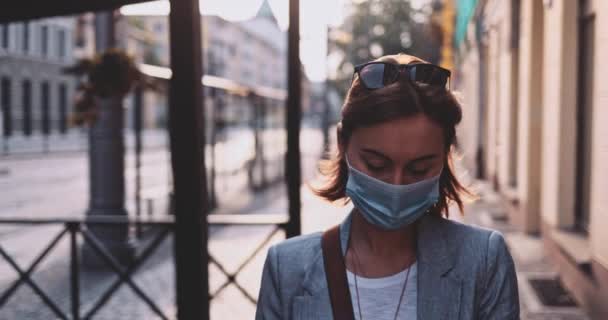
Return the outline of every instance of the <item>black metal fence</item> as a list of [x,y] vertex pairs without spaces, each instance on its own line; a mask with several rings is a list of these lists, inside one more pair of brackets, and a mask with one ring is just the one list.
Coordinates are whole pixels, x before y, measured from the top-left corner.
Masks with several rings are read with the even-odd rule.
[[[0,308],[2,308],[21,285],[26,284],[33,290],[59,319],[90,319],[102,308],[112,295],[124,284],[128,285],[139,298],[150,307],[153,312],[163,319],[169,319],[154,302],[131,278],[138,269],[155,251],[173,229],[174,224],[170,221],[153,221],[139,222],[97,217],[87,220],[21,219],[0,219],[0,224],[5,225],[11,224],[23,226],[30,225],[62,225],[60,232],[55,236],[51,240],[27,268],[22,268],[10,254],[0,245],[0,254],[9,265],[18,273],[19,277],[15,282],[4,291],[0,297]],[[62,310],[41,288],[33,279],[32,274],[43,260],[56,246],[66,236],[70,238],[69,276],[70,274],[70,311]],[[107,225],[136,224],[153,225],[161,228],[152,241],[126,266],[122,265],[96,236],[90,229],[91,226]],[[79,255],[82,244],[86,244],[118,277],[88,310],[81,310],[80,297],[80,274],[82,270]],[[79,233],[83,240],[81,244],[78,239]]]
[[[6,218],[0,219],[0,226],[14,225],[21,227],[47,225],[61,226],[60,230],[44,247],[28,266],[21,266],[17,262],[0,243],[0,255],[19,276],[7,289],[0,293],[0,309],[4,307],[20,286],[28,285],[58,319],[91,319],[103,308],[111,297],[124,285],[128,286],[139,299],[148,306],[155,315],[162,319],[172,319],[176,315],[168,315],[132,278],[144,263],[154,254],[161,245],[175,230],[175,222],[171,219],[139,221],[100,217],[94,217],[86,220],[72,219],[16,219]],[[256,298],[237,281],[238,276],[268,244],[277,233],[287,227],[288,218],[284,215],[216,215],[208,215],[209,226],[240,226],[269,225],[273,226],[271,231],[239,265],[235,272],[228,271],[220,261],[209,253],[208,263],[217,267],[227,279],[215,291],[208,294],[211,301],[230,285],[235,286],[250,303],[257,304]],[[33,274],[41,263],[57,246],[64,237],[70,237],[69,253],[70,305],[69,310],[62,309],[54,299],[48,294],[34,280]],[[136,227],[140,226],[153,227],[156,231],[151,239],[127,265],[122,264],[95,234],[90,228],[97,226],[118,226]],[[81,263],[81,248],[84,244],[89,247],[117,277],[89,308],[83,311],[80,298],[81,294],[80,276],[83,271]]]

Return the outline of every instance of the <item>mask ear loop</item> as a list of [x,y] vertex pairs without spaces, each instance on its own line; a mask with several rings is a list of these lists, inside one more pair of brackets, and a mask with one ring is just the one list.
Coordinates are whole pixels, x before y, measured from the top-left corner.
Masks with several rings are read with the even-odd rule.
[[344,159],[349,169],[353,167],[350,165],[349,159],[348,161],[348,157],[345,151],[344,155]]

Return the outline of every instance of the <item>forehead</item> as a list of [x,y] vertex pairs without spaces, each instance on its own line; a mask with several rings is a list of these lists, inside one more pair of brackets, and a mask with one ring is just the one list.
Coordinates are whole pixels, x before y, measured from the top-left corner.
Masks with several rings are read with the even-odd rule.
[[414,56],[409,55],[405,54],[398,54],[396,55],[389,55],[378,58],[376,61],[402,65],[413,63],[429,63],[425,61]]
[[353,133],[351,143],[356,149],[371,149],[382,153],[395,161],[408,161],[424,155],[435,154],[442,154],[444,149],[443,134],[442,128],[426,116],[421,114],[409,117],[404,117],[368,127],[357,128]]

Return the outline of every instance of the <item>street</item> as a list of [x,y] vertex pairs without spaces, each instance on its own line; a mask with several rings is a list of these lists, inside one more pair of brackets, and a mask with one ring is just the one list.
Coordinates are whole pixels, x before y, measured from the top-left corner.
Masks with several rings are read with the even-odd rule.
[[[0,198],[0,218],[84,218],[88,202],[88,166],[86,153],[83,149],[62,153],[16,155],[0,161],[0,187],[3,192]],[[250,193],[246,163],[254,156],[254,142],[252,134],[245,130],[234,130],[216,145],[216,190],[218,205],[217,211],[223,213],[286,213],[287,203],[282,176],[285,137],[283,130],[268,130],[261,135],[267,169],[266,174],[269,185],[264,192]],[[170,156],[166,147],[159,140],[164,138],[160,133],[147,135],[149,147],[142,153],[141,179],[142,183],[142,214],[147,217],[149,208],[155,217],[163,217],[168,205],[167,195],[171,187]],[[172,315],[174,306],[174,279],[171,236],[140,269],[133,278],[166,314]],[[210,252],[226,271],[233,272],[240,263],[263,239],[272,227],[211,227]],[[24,271],[42,250],[61,229],[62,225],[40,226],[2,225],[0,229],[0,244]],[[33,280],[65,312],[70,309],[69,282],[69,242],[65,236],[35,270]],[[0,319],[47,319],[55,316],[26,284],[22,285],[0,311]],[[148,319],[155,314],[124,285],[94,317],[100,319]],[[213,319],[242,319],[251,314],[254,307],[236,288],[229,286],[212,303]],[[81,274],[81,310],[88,310],[116,276],[110,272],[88,271]],[[303,177],[304,182],[314,176],[316,163],[322,149],[322,138],[318,129],[303,128],[301,137]],[[130,216],[135,216],[135,183],[134,155],[127,138],[127,151],[125,159],[126,206]],[[256,295],[264,254],[259,254],[237,278],[252,296]],[[3,259],[0,265],[0,293],[7,289],[17,278],[17,273]],[[214,293],[226,278],[215,265],[210,265],[210,290]],[[211,166],[211,147],[206,149],[207,167]],[[155,233],[150,231],[148,237],[139,240],[142,245]],[[277,241],[285,237],[280,232],[272,240]],[[305,191],[303,202],[308,203]],[[232,307],[236,302],[240,308]]]

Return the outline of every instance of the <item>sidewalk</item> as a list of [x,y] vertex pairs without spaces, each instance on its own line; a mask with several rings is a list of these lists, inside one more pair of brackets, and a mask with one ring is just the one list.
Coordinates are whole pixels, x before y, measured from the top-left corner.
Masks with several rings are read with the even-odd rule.
[[[575,306],[561,307],[544,305],[540,296],[534,289],[530,281],[542,280],[557,286],[550,291],[551,295],[557,295],[562,288],[559,284],[557,271],[543,251],[542,239],[538,236],[531,236],[515,230],[506,219],[506,212],[498,196],[487,183],[476,182],[476,190],[481,196],[480,200],[467,206],[464,222],[498,230],[502,232],[505,237],[507,244],[516,264],[520,297],[521,315],[521,320],[539,320],[543,319],[560,320],[584,320],[589,319],[581,309]],[[564,291],[557,299],[564,301],[570,301],[571,297]]]
[[[89,137],[86,129],[80,128],[72,128],[64,134],[58,132],[54,132],[48,135],[43,135],[37,132],[29,136],[18,133],[8,137],[4,136],[0,137],[0,159],[21,159],[34,158],[42,156],[55,155],[61,156],[65,154],[81,153],[88,150],[88,141]],[[154,149],[165,148],[168,144],[168,134],[166,129],[158,128],[160,129],[147,129],[142,131],[142,147],[145,149]],[[125,147],[128,150],[134,150],[135,146],[135,134],[133,130],[129,128],[125,128],[123,132]]]

